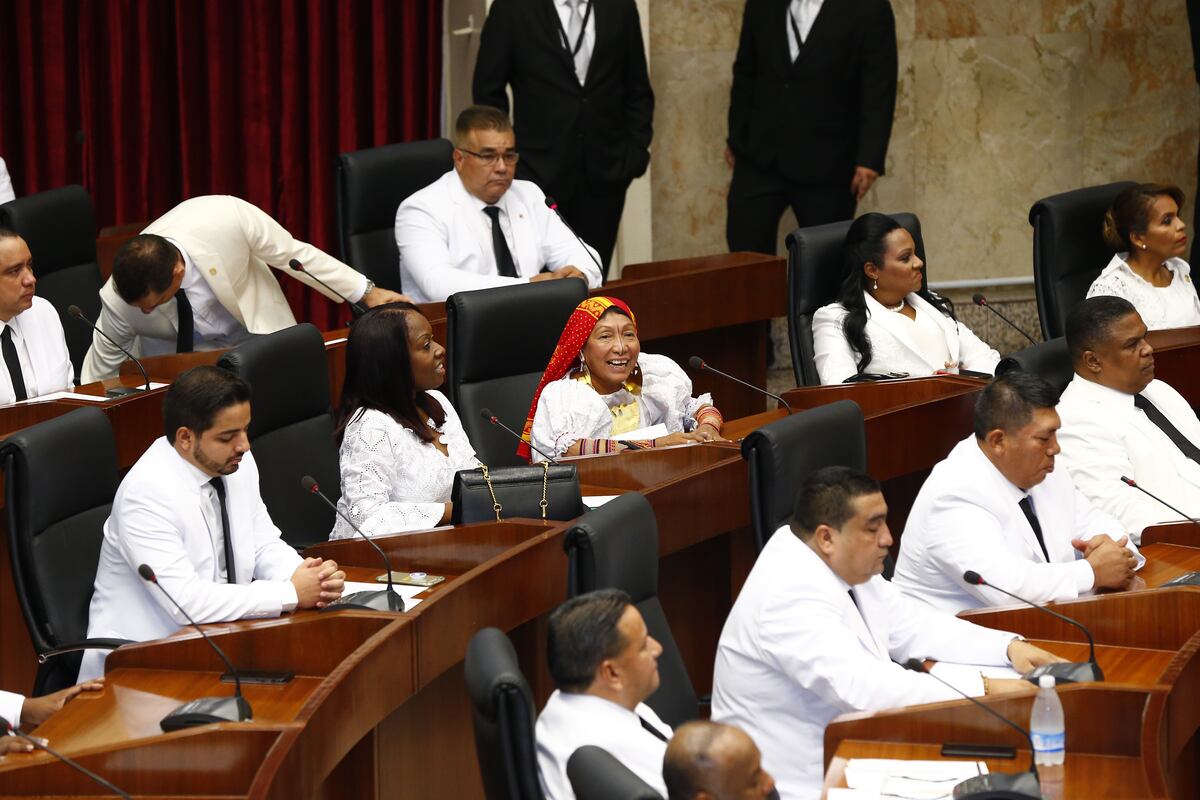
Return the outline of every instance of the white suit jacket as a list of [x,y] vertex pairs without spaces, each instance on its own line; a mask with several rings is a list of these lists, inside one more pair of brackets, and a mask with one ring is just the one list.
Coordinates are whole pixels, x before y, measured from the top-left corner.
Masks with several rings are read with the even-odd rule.
[[15,199],[15,193],[4,160],[0,157],[0,204]]
[[[236,568],[236,585],[219,580],[217,548],[202,511],[201,488],[209,477],[181,457],[164,437],[156,440],[123,479],[104,527],[104,537],[90,609],[88,636],[143,641],[164,637],[189,623],[160,591],[137,575],[137,567],[144,562],[154,570],[162,587],[200,624],[251,618],[276,617],[296,604],[296,594],[290,578],[303,559],[282,540],[259,494],[259,474],[251,453],[246,453],[237,472],[225,477],[227,506]],[[80,681],[102,676],[105,651],[87,651],[81,667]]]
[[[1007,646],[1016,635],[980,627],[909,600],[879,575],[855,588],[862,614],[848,595],[849,587],[804,543],[784,525],[769,539],[740,593],[721,633],[715,665],[712,719],[737,726],[749,734],[762,752],[762,767],[772,774],[783,799],[818,798],[822,790],[824,729],[840,713],[877,710],[960,697],[933,677],[905,670],[899,663],[911,658],[929,658],[964,664],[1007,665]],[[982,694],[982,679],[964,687],[968,693]]]
[[901,541],[893,583],[907,595],[948,613],[981,607],[1013,604],[1014,600],[990,588],[966,585],[961,577],[966,570],[978,571],[987,581],[1036,603],[1073,599],[1092,589],[1095,577],[1091,566],[1071,544],[1073,538],[1085,539],[1104,533],[1117,540],[1127,532],[1118,521],[1093,507],[1077,489],[1061,464],[1029,492],[1050,557],[1049,564],[1019,503],[1026,493],[1013,484],[986,458],[972,434],[958,443],[947,458],[935,466],[921,489],[910,512]]
[[[148,226],[142,233],[161,235],[181,244],[221,303],[251,334],[269,334],[297,323],[272,269],[280,270],[335,301],[340,299],[308,276],[291,270],[289,260],[294,259],[338,292],[353,299],[362,296],[366,277],[315,247],[297,240],[264,211],[236,197],[215,195],[187,199]],[[102,306],[97,326],[139,356],[175,352],[178,327],[177,305],[174,298],[147,314],[121,300],[110,277],[100,291]],[[125,356],[103,336],[95,333],[80,375],[83,384],[115,376]],[[197,342],[197,349],[204,349],[204,342]]]
[[[22,370],[29,396],[42,395],[71,388],[74,383],[74,373],[59,314],[49,302],[35,295],[32,307],[13,317],[10,323],[23,343],[28,358],[26,363],[22,361]],[[0,362],[0,404],[8,404],[17,401],[9,371]]]
[[9,722],[15,728],[20,728],[20,719],[24,701],[24,696],[0,690],[0,717]]
[[[1200,517],[1200,465],[1187,458],[1145,414],[1133,405],[1133,396],[1116,391],[1076,375],[1063,393],[1057,408],[1063,424],[1057,436],[1062,450],[1060,457],[1082,492],[1099,507],[1120,520],[1139,540],[1143,528],[1161,522],[1181,521],[1180,515],[1120,480],[1123,474],[1188,515]],[[1188,439],[1200,447],[1200,420],[1185,399],[1169,385],[1156,379],[1142,392]]]
[[456,292],[522,283],[539,273],[543,266],[554,269],[572,264],[585,274],[590,289],[600,286],[601,274],[593,259],[598,257],[592,247],[585,248],[553,211],[545,206],[545,194],[532,182],[516,179],[496,204],[504,210],[512,236],[509,245],[519,278],[500,277],[495,260],[490,220],[482,213],[485,203],[469,193],[454,169],[403,201],[396,212],[395,236],[400,255],[401,289],[416,302],[441,302]]
[[[872,359],[863,372],[879,374],[906,373],[912,376],[930,375],[945,368],[943,363],[932,363],[926,356],[908,331],[910,321],[885,308],[868,293],[864,292],[868,317],[865,332],[872,346]],[[859,373],[857,365],[859,356],[851,347],[843,332],[843,323],[848,311],[839,302],[819,308],[813,317],[815,364],[823,384],[837,384]],[[906,297],[907,302],[920,311],[924,311],[942,327],[950,359],[962,369],[993,374],[1000,358],[999,353],[982,341],[966,326],[948,317],[914,292]]]

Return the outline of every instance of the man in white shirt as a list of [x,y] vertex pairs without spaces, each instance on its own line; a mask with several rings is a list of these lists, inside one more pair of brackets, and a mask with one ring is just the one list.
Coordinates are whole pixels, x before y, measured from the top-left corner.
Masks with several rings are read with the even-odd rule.
[[1118,521],[1094,507],[1076,488],[1066,470],[1054,471],[1059,419],[1054,407],[1058,397],[1052,386],[1040,377],[1017,369],[993,381],[978,397],[974,418],[974,433],[956,445],[947,458],[936,465],[920,491],[908,516],[893,581],[903,593],[949,613],[980,607],[1011,604],[1013,599],[990,587],[965,584],[962,574],[969,570],[977,571],[990,583],[1038,604],[1075,598],[1097,589],[1127,589],[1144,560]]
[[3,357],[0,372],[0,404],[6,404],[70,388],[73,384],[74,373],[59,314],[48,301],[35,295],[36,283],[32,256],[25,240],[14,232],[0,227],[0,353]]
[[[836,715],[956,699],[959,695],[929,675],[909,671],[899,665],[913,658],[982,665],[1012,665],[1019,673],[1061,659],[1022,640],[1016,634],[986,629],[912,601],[880,576],[892,539],[886,522],[887,506],[876,480],[844,466],[814,471],[799,488],[792,523],[777,530],[760,554],[729,615],[720,638],[715,665],[712,719],[743,729],[762,750],[762,766],[772,774],[782,798],[819,798],[823,780],[823,739],[826,726]],[[957,671],[946,678],[973,695],[1006,691],[1033,691],[1028,683],[1015,680],[986,680],[978,671]]]
[[672,729],[644,702],[659,686],[658,659],[663,647],[649,635],[643,619],[626,592],[607,588],[572,598],[550,614],[547,653],[550,674],[557,686],[535,724],[540,783],[547,800],[573,800],[575,796],[566,772],[567,761],[580,746],[601,746],[662,795],[666,793],[662,772],[663,760]]
[[[68,702],[84,691],[91,692],[103,689],[103,680],[96,680],[81,683],[53,693],[39,697],[29,697],[0,690],[0,718],[8,722],[15,729],[33,729],[41,725]],[[0,733],[0,757],[9,752],[30,752],[33,748],[29,743],[15,736],[6,736]]]
[[[201,196],[184,201],[122,246],[114,257],[113,274],[100,291],[102,305],[97,327],[109,336],[95,333],[80,374],[84,384],[115,376],[125,356],[108,337],[140,356],[232,347],[251,335],[271,333],[297,323],[273,271],[286,273],[334,301],[345,299],[371,306],[408,298],[374,286],[368,278],[309,244],[297,240],[265,212],[233,196]],[[290,267],[291,260],[299,261],[304,271],[299,273]]]
[[0,158],[0,204],[15,199],[15,194],[12,183],[3,158]]
[[668,789],[667,800],[765,800],[778,797],[773,778],[761,765],[761,753],[749,736],[736,727],[704,720],[694,720],[679,726],[668,745],[663,767],[664,780]]
[[455,134],[454,169],[402,202],[396,213],[395,236],[400,255],[401,286],[414,302],[440,302],[460,291],[571,277],[584,280],[593,289],[602,283],[595,250],[584,245],[546,204],[546,196],[534,182],[513,179],[519,156],[512,127],[506,113],[488,106],[470,106],[457,117]]
[[[342,594],[344,575],[335,562],[301,557],[282,540],[259,494],[259,473],[250,452],[247,430],[251,415],[249,386],[234,374],[216,367],[204,366],[185,371],[167,391],[163,405],[165,437],[156,440],[122,480],[107,522],[89,614],[88,638],[117,638],[142,641],[164,637],[189,623],[160,590],[144,581],[136,571],[141,563],[151,566],[160,584],[198,623],[277,617],[298,608],[323,607]],[[79,675],[85,679],[103,675],[103,650],[86,652]]]
[[[1068,316],[1066,333],[1075,373],[1057,408],[1063,424],[1059,435],[1063,462],[1082,492],[1100,508],[1119,519],[1138,541],[1145,527],[1200,516],[1200,421],[1188,402],[1173,387],[1154,377],[1154,350],[1146,340],[1147,326],[1129,301],[1109,295],[1085,299]],[[1130,478],[1177,510],[1122,482],[1122,477]]]

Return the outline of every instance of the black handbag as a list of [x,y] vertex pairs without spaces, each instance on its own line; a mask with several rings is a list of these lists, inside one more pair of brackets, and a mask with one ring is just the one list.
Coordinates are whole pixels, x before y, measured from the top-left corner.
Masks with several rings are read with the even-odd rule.
[[521,517],[565,521],[581,516],[585,511],[575,465],[553,465],[543,462],[537,465],[494,468],[483,466],[473,470],[461,470],[455,474],[451,490],[452,514],[451,523],[455,525]]

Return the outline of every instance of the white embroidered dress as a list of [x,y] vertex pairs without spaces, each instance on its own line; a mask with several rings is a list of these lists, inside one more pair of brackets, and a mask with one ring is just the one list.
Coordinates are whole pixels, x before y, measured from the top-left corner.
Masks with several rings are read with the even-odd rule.
[[1172,272],[1172,282],[1166,287],[1156,287],[1135,273],[1126,263],[1127,251],[1115,255],[1088,290],[1087,297],[1106,295],[1121,297],[1133,304],[1148,328],[1153,330],[1200,325],[1200,299],[1192,282],[1189,264],[1180,258],[1170,258],[1164,264]]
[[[340,450],[341,494],[337,506],[368,536],[423,529],[438,525],[442,517],[445,503],[449,502],[453,477],[457,471],[477,467],[475,453],[455,411],[444,395],[435,390],[429,393],[446,412],[440,440],[449,448],[445,456],[432,444],[422,442],[414,432],[402,426],[384,412],[368,409],[355,416],[347,425]],[[355,534],[339,515],[330,539],[352,538]]]
[[[601,395],[591,386],[568,375],[545,387],[539,399],[531,431],[534,462],[543,461],[537,450],[559,457],[575,442],[581,439],[611,439],[612,421],[611,407],[632,402],[636,397],[624,388],[609,395]],[[696,413],[701,407],[712,404],[711,396],[706,393],[697,398],[692,397],[693,385],[687,374],[668,357],[642,352],[637,361],[643,375],[641,393],[636,396],[642,428],[661,423],[672,433],[685,431],[685,419],[691,427]]]

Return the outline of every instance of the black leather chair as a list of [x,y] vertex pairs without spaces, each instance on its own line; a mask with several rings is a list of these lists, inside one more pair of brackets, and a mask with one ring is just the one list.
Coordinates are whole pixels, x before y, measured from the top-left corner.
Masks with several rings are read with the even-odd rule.
[[629,769],[608,751],[596,746],[586,745],[577,749],[567,761],[567,774],[577,800],[663,800],[662,796]]
[[1093,186],[1044,198],[1033,204],[1028,218],[1033,228],[1033,262],[1036,296],[1043,338],[1047,340],[1065,335],[1065,319],[1075,305],[1086,296],[1087,289],[1111,259],[1115,251],[1102,240],[1103,217],[1118,193],[1134,184],[1130,182],[1118,182],[1097,186]]
[[809,473],[827,466],[845,466],[864,471],[868,465],[863,415],[857,404],[849,400],[843,400],[797,413],[763,426],[745,437],[742,443],[742,456],[748,463],[752,523],[757,548],[760,552],[772,534],[792,516],[796,491]]
[[480,410],[488,407],[499,420],[519,433],[525,422],[533,394],[571,312],[588,294],[583,280],[565,279],[457,293],[447,299],[448,394],[480,459],[490,467],[519,465],[524,463],[516,454],[517,442],[509,433],[480,418]]
[[490,800],[542,800],[543,796],[539,783],[534,728],[536,713],[531,690],[519,666],[514,648],[506,635],[497,628],[489,627],[476,632],[469,641],[464,661],[465,680],[471,701],[476,750],[486,797]]
[[1014,369],[1021,369],[1038,375],[1049,381],[1060,394],[1074,377],[1073,362],[1064,336],[1051,340],[1027,347],[1003,359],[998,365],[995,374],[999,377]]
[[572,597],[602,588],[616,588],[628,593],[644,619],[649,632],[664,647],[658,663],[661,679],[659,688],[645,701],[665,722],[674,727],[699,716],[699,702],[658,596],[658,535],[655,515],[647,499],[640,493],[632,492],[621,495],[578,519],[564,539],[564,547],[568,555],[568,595]]
[[341,258],[383,288],[400,290],[399,257],[394,235],[396,213],[400,203],[410,195],[432,183],[453,167],[452,158],[453,145],[446,138],[388,145],[340,154],[336,162],[336,215]]
[[[846,221],[798,229],[788,235],[788,317],[790,346],[795,377],[799,386],[812,386],[820,384],[815,362],[812,328],[812,317],[819,308],[836,300],[843,273],[843,247],[846,234],[852,221]],[[911,213],[898,213],[890,215],[910,232],[914,240],[918,256],[924,261],[925,255],[919,219]]]
[[85,407],[14,433],[0,447],[5,473],[6,516],[15,590],[33,644],[40,660],[33,695],[46,694],[75,684],[84,648],[112,649],[127,642],[114,639],[87,639],[89,608],[107,519],[119,482],[115,440],[107,415],[97,408]]
[[97,262],[96,247],[97,226],[92,202],[86,190],[77,184],[17,198],[0,206],[0,226],[14,230],[25,239],[33,256],[38,283],[36,293],[51,303],[59,312],[77,382],[83,361],[92,341],[92,329],[67,314],[69,305],[77,305],[94,322],[100,311],[99,292],[103,282]]
[[323,338],[313,325],[305,323],[264,336],[255,337],[223,355],[217,364],[244,378],[252,386],[252,418],[249,430],[252,451],[260,473],[260,491],[271,516],[288,543],[300,549],[327,539],[334,523],[334,512],[318,498],[306,497],[299,483],[305,474],[313,476],[324,493],[336,502],[340,494],[339,454],[334,443],[327,360]]

